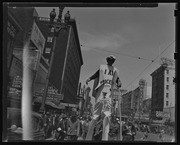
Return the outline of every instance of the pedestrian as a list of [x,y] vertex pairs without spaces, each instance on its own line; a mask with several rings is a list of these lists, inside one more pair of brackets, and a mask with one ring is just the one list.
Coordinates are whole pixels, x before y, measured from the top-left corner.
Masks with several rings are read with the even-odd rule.
[[164,130],[160,130],[159,137],[160,141],[163,142],[164,140],[164,136],[163,138],[164,132]]
[[49,121],[50,123],[49,116],[49,112],[46,112],[44,118],[44,126],[45,134],[45,138],[48,138],[49,126]]
[[118,124],[118,120],[120,119],[116,118],[115,114],[113,117],[112,115],[110,127],[109,138],[112,140],[117,140],[119,133],[119,129],[120,125]]
[[103,127],[102,140],[108,140],[108,137],[110,125],[111,107],[111,90],[114,85],[117,85],[117,87],[121,87],[121,83],[119,77],[119,70],[113,66],[113,64],[115,61],[116,60],[114,56],[111,55],[106,58],[107,64],[105,65],[100,65],[100,67],[97,71],[96,73],[86,80],[86,84],[88,85],[88,81],[89,82],[94,79],[93,94],[93,95],[95,98],[95,105],[93,113],[93,118],[90,124],[90,125],[86,138],[86,140],[92,140],[92,137],[96,121],[101,114],[104,114],[103,122]]
[[85,140],[89,127],[89,119],[87,117],[82,125],[82,136],[84,140]]
[[142,140],[146,140],[147,141],[149,130],[147,126],[145,124],[144,127],[144,133],[142,139]]
[[64,140],[67,134],[67,126],[66,115],[64,114],[62,115],[57,128],[58,135],[56,139],[57,140],[62,140],[60,141]]
[[82,121],[82,117],[79,117],[78,131],[77,135],[78,133],[78,139],[76,140],[83,140],[83,136],[81,135],[83,135],[82,124],[83,124]]
[[70,140],[77,140],[78,136],[78,127],[79,121],[74,114],[73,117],[72,115],[68,121],[67,126],[68,126],[67,133],[70,138]]

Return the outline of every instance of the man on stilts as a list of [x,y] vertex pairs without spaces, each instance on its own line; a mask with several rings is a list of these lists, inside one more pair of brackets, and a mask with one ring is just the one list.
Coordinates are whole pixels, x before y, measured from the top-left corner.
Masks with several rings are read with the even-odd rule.
[[93,115],[93,118],[90,124],[88,132],[86,138],[86,140],[92,140],[94,129],[96,122],[96,121],[100,115],[104,116],[103,122],[102,139],[103,140],[108,140],[109,129],[110,127],[111,108],[112,104],[111,97],[113,89],[113,85],[116,85],[117,87],[121,87],[121,82],[119,78],[119,70],[113,66],[112,65],[115,61],[115,57],[111,55],[106,58],[107,62],[107,65],[100,65],[100,67],[98,71],[88,79],[87,78],[86,84],[88,84],[88,82],[94,79],[95,80],[94,82],[93,95],[95,98],[95,103]]

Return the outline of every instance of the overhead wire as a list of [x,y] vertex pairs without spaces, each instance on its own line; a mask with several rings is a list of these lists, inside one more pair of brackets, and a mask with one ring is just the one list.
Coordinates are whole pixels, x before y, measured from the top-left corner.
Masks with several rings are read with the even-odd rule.
[[132,82],[128,84],[126,88],[125,86],[125,89],[129,87],[143,72],[144,74],[144,71],[158,58],[159,58],[160,54],[161,56],[163,52],[164,53],[175,41],[174,41],[170,43],[161,53],[157,56],[156,57],[154,60],[154,61],[153,61],[144,68],[143,71],[142,70],[140,74],[138,74],[138,76],[132,81],[130,81]]
[[154,62],[160,62],[155,60],[158,59],[160,55],[161,55],[176,41],[174,41],[172,42],[159,54],[158,53],[158,57],[157,55],[153,60],[151,60],[144,58],[131,55],[122,53],[116,52],[105,50],[103,50],[91,47],[86,46],[81,44],[81,46],[91,48],[96,50],[108,52],[118,54],[129,57],[134,58],[136,58],[144,60],[151,61],[150,64],[149,64],[143,69],[144,70],[139,73],[141,74],[138,74],[134,80],[125,87],[125,89],[129,87],[138,77],[142,75],[147,68]]
[[142,57],[130,55],[128,54],[117,52],[106,50],[104,50],[96,48],[86,46],[81,44],[81,46],[86,47],[97,50],[102,51],[108,52],[121,55],[124,56],[130,57],[133,58],[140,59],[148,61],[154,62],[154,60],[147,59]]

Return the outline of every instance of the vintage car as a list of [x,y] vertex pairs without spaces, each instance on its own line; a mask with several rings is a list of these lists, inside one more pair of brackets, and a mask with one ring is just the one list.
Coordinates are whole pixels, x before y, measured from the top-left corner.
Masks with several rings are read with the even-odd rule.
[[[8,141],[19,140],[23,140],[23,131],[22,124],[21,113],[21,109],[19,108],[7,108],[7,139]],[[45,139],[44,134],[43,122],[43,118],[42,118],[41,114],[37,113],[32,111],[32,117],[33,133],[32,140],[43,140]]]

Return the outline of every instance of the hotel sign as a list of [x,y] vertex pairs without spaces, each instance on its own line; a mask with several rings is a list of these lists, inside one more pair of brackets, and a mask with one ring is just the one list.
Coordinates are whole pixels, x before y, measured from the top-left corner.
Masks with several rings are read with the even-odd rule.
[[42,55],[44,48],[46,39],[44,37],[40,30],[35,22],[34,22],[31,34],[31,39],[34,44],[41,52]]

